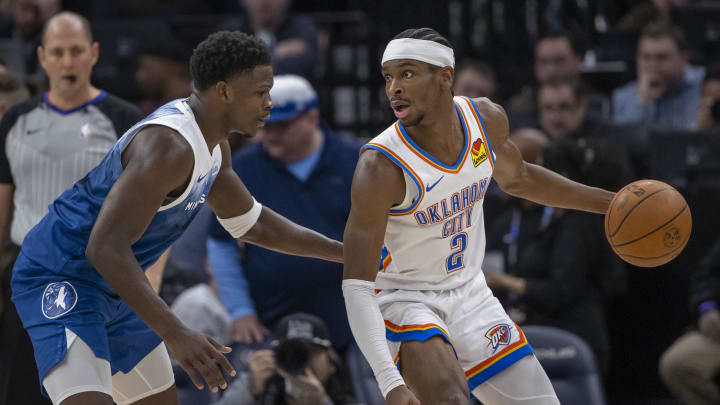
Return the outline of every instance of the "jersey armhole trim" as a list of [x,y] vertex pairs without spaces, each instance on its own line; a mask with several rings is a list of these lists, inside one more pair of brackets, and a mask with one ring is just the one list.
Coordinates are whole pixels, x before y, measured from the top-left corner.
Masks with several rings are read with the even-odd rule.
[[424,197],[424,186],[419,176],[397,155],[383,145],[372,143],[368,143],[361,148],[364,149],[374,149],[384,154],[389,159],[403,170],[407,175],[411,177],[418,190],[418,198],[410,205],[412,206],[399,210],[395,210],[391,209],[389,215],[396,216],[407,215],[413,213]]
[[481,130],[482,135],[485,142],[490,152],[491,164],[494,170],[495,162],[495,155],[485,128],[483,121],[475,103],[467,97],[461,96],[472,108],[473,114]]

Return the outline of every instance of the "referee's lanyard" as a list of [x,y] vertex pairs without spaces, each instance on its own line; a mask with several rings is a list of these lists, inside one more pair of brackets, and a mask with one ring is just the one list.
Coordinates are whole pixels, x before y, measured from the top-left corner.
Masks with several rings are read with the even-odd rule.
[[[503,238],[503,242],[508,245],[508,255],[507,259],[509,268],[513,268],[516,264],[518,259],[518,242],[522,217],[522,210],[518,208],[514,208],[513,210],[509,232]],[[549,225],[554,212],[554,207],[544,206],[542,216],[538,229],[538,232],[544,231]]]

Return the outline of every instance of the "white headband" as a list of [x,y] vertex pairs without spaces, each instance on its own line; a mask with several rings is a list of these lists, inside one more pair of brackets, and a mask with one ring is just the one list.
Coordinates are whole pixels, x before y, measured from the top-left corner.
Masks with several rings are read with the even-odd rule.
[[407,38],[395,39],[389,42],[384,52],[381,64],[391,60],[404,59],[410,59],[417,60],[440,67],[444,67],[449,66],[454,68],[455,64],[454,57],[454,53],[452,49],[439,43],[433,41]]

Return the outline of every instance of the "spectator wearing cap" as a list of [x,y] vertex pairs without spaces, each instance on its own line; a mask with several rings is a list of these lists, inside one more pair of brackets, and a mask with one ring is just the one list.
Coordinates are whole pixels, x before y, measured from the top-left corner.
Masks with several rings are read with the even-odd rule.
[[328,329],[322,319],[307,313],[295,313],[284,317],[277,324],[272,342],[272,348],[255,351],[250,357],[250,366],[248,372],[241,372],[230,385],[221,399],[212,405],[289,404],[316,405],[329,405],[343,403],[347,391],[338,372],[342,365],[332,348]]
[[191,91],[191,79],[189,69],[190,52],[184,44],[176,40],[170,39],[162,40],[152,40],[143,46],[138,53],[138,65],[135,75],[135,80],[145,98],[137,104],[146,115],[172,100],[186,97]]
[[[341,239],[350,207],[350,187],[358,156],[359,146],[337,136],[320,124],[317,94],[306,79],[293,75],[275,76],[275,83],[270,93],[274,106],[264,128],[257,131],[262,141],[246,147],[233,156],[233,167],[249,190],[258,201],[290,219],[336,239]],[[221,300],[233,319],[231,334],[234,341],[248,343],[261,342],[272,327],[283,317],[291,313],[304,312],[316,315],[329,325],[330,338],[335,348],[342,352],[352,341],[341,291],[342,265],[313,259],[284,255],[252,245],[240,246],[213,218],[208,241],[208,256],[212,273],[217,281]]]

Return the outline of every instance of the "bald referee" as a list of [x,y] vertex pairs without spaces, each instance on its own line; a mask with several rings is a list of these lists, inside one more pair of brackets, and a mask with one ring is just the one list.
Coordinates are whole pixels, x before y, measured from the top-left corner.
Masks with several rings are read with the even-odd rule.
[[48,211],[48,205],[63,192],[98,164],[122,134],[142,117],[138,108],[93,86],[90,82],[91,73],[99,54],[99,44],[93,41],[89,23],[85,18],[75,13],[63,12],[48,21],[43,33],[42,43],[37,50],[38,58],[49,79],[49,91],[9,110],[0,123],[0,247],[4,248],[0,269],[2,282],[0,312],[0,391],[0,403],[49,404],[48,400],[41,396],[37,389],[39,383],[31,343],[10,300],[10,270],[25,235]]

